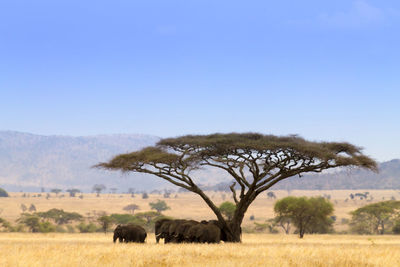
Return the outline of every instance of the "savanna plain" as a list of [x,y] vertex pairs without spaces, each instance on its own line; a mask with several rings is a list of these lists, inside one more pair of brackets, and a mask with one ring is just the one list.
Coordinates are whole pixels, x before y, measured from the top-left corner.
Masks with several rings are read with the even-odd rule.
[[[156,244],[154,234],[149,233],[145,244],[123,243],[112,243],[112,233],[0,233],[0,266],[400,266],[400,237],[395,235],[351,235],[345,234],[307,235],[301,240],[294,234],[243,233],[242,243],[200,244]],[[0,198],[1,217],[14,222],[21,213],[19,209],[21,204],[29,205],[34,204],[39,212],[55,208],[86,214],[104,212],[109,213],[126,213],[122,207],[134,203],[140,207],[140,211],[150,211],[148,203],[158,199],[165,200],[171,209],[163,212],[170,217],[199,220],[215,218],[200,198],[188,193],[173,194],[171,198],[165,199],[160,194],[150,194],[148,199],[142,199],[139,194],[133,198],[127,194],[101,194],[99,198],[92,194],[84,194],[84,198],[56,197],[22,197],[22,193],[11,193],[9,198]],[[342,219],[350,218],[349,212],[368,203],[364,200],[348,200],[348,194],[367,191],[365,190],[339,190],[337,191],[274,191],[278,199],[289,195],[306,196],[329,195],[334,206],[336,219],[335,228],[338,233],[346,229],[341,223]],[[273,206],[276,200],[270,199],[265,195],[256,200],[246,214],[243,227],[251,227],[256,222],[261,222],[274,217]],[[388,190],[369,190],[376,201],[400,197],[398,191]],[[229,194],[211,193],[213,200],[217,204],[229,199]],[[254,220],[249,219],[253,214]]]

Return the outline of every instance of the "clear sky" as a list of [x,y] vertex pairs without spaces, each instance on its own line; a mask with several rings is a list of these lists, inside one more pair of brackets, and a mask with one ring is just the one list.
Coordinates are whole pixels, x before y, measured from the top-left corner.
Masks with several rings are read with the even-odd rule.
[[58,134],[75,136],[117,133],[145,133],[163,137],[220,132],[256,132],[281,135],[298,134],[309,140],[348,141],[365,148],[367,154],[381,161],[400,157],[400,1],[395,0],[275,1],[228,1],[222,0],[142,1],[8,0],[1,0],[0,5],[0,130],[11,130],[47,135]]

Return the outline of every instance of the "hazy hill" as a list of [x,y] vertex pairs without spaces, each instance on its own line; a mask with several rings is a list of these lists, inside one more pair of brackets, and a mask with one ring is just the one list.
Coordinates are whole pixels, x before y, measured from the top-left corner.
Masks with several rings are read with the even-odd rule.
[[147,135],[104,135],[81,137],[59,136],[45,136],[7,131],[0,131],[0,185],[10,190],[36,190],[42,187],[49,188],[57,187],[64,189],[74,187],[89,191],[94,184],[104,184],[109,188],[124,188],[133,187],[137,189],[142,189],[150,187],[158,187],[164,184],[157,179],[140,179],[140,174],[121,175],[117,172],[109,172],[91,168],[96,163],[110,159],[114,155],[140,149],[146,146],[152,145],[158,141],[158,137]]
[[[133,151],[154,144],[160,139],[156,136],[144,135],[104,135],[81,137],[59,136],[45,136],[8,131],[0,131],[0,186],[10,191],[29,190],[38,190],[42,187],[48,189],[57,187],[63,189],[75,187],[89,192],[94,184],[104,184],[109,188],[117,187],[119,192],[126,192],[130,186],[139,190],[148,190],[158,188],[171,187],[171,185],[156,177],[139,174],[130,174],[123,175],[118,172],[112,172],[90,168],[96,163],[107,160],[117,154]],[[376,174],[371,172],[356,170],[349,171],[345,170],[316,175],[305,175],[301,178],[297,177],[290,178],[275,185],[273,189],[400,189],[400,160],[393,160],[380,164],[380,173]],[[220,171],[212,169],[207,169],[196,172],[197,181],[202,184],[211,186],[218,184],[217,188],[221,188],[221,183],[229,182],[232,178]]]
[[336,189],[400,189],[400,159],[395,159],[390,161],[384,162],[379,164],[379,173],[376,173],[369,171],[357,169],[347,169],[330,173],[312,174],[305,175],[300,178],[298,176],[290,178],[276,185],[275,189],[319,189],[323,190]]

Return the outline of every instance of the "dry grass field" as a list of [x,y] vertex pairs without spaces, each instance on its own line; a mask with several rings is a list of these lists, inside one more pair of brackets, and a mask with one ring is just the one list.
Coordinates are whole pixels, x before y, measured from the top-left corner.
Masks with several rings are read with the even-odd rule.
[[308,235],[302,240],[293,235],[244,234],[242,244],[167,244],[155,244],[154,235],[150,234],[146,244],[128,244],[112,243],[112,234],[40,234],[16,233],[0,233],[0,266],[8,267],[21,266],[37,267],[48,266],[160,266],[303,266],[355,266],[400,266],[400,238],[393,236],[357,236],[335,235]]
[[[295,235],[272,234],[243,234],[243,243],[237,244],[155,244],[154,235],[149,234],[146,244],[112,244],[112,234],[69,234],[55,233],[43,234],[21,233],[0,233],[0,266],[133,266],[400,266],[400,237],[387,235],[383,236],[327,235],[308,235],[302,240]],[[28,206],[34,204],[38,211],[46,211],[52,208],[59,208],[69,211],[74,211],[84,215],[95,212],[124,213],[123,206],[134,203],[140,206],[140,211],[150,211],[149,203],[158,199],[165,200],[171,208],[164,214],[177,218],[210,219],[215,217],[199,197],[189,193],[179,193],[177,199],[173,193],[169,199],[164,199],[162,195],[150,195],[149,199],[142,199],[140,194],[133,198],[125,194],[102,194],[99,198],[92,194],[84,194],[84,198],[56,197],[53,193],[48,200],[43,193],[41,198],[31,192],[29,197],[22,197],[22,193],[11,193],[11,198],[0,198],[0,217],[13,222],[20,216],[22,203]],[[338,191],[291,191],[289,195],[300,196],[330,195],[335,207],[335,214],[337,218],[336,231],[346,226],[340,224],[341,218],[349,218],[349,212],[370,202],[363,200],[346,200],[350,193],[369,191],[376,201],[386,200],[400,197],[398,191],[388,190],[342,190]],[[247,212],[244,225],[253,225],[249,218],[253,214],[258,222],[262,222],[274,216],[273,209],[274,200],[267,199],[266,193],[256,200]],[[224,201],[221,193],[209,192],[216,204]],[[274,191],[278,198],[287,197],[288,191]],[[230,200],[230,194],[225,194],[225,200]]]

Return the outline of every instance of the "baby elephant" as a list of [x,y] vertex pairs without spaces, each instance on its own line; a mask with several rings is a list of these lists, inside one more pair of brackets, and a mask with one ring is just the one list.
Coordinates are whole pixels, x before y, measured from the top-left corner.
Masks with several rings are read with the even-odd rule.
[[147,234],[144,228],[138,225],[130,224],[126,225],[119,225],[115,228],[114,233],[113,240],[114,244],[118,238],[119,242],[123,242],[127,243],[129,242],[144,243],[147,236]]

